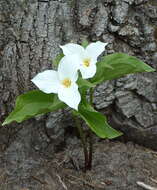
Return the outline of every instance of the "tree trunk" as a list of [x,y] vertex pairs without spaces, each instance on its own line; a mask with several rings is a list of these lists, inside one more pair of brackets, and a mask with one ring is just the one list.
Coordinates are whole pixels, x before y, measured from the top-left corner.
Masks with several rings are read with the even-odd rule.
[[[87,39],[91,41],[99,40],[105,42],[110,42],[105,53],[124,52],[130,55],[134,55],[141,59],[151,66],[157,69],[157,5],[156,0],[0,0],[0,65],[0,91],[1,95],[0,104],[0,122],[10,113],[14,106],[16,96],[36,87],[29,81],[39,72],[52,68],[52,61],[60,51],[59,45],[71,42],[80,43],[82,39]],[[95,105],[97,109],[107,114],[113,127],[117,128],[124,132],[124,138],[152,148],[157,149],[157,76],[155,72],[153,73],[145,73],[133,75],[129,75],[119,79],[107,82],[97,87],[95,91]],[[33,155],[35,150],[45,154],[56,150],[55,148],[65,142],[65,136],[70,133],[68,130],[69,126],[73,126],[69,112],[59,111],[59,112],[37,117],[21,124],[14,123],[0,129],[0,149],[5,152],[6,159],[13,163],[14,158],[9,155],[15,152],[16,158],[21,160]],[[20,174],[27,171],[20,171]]]

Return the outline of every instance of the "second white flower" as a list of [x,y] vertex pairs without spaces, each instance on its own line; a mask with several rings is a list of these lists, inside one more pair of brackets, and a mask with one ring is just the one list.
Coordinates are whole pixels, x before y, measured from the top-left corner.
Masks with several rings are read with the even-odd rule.
[[73,64],[78,64],[79,61],[79,69],[82,75],[82,78],[86,79],[91,78],[95,75],[96,71],[96,64],[98,56],[105,50],[105,45],[106,47],[107,43],[102,43],[104,42],[97,41],[97,42],[89,44],[86,48],[84,48],[81,46],[77,44],[71,43],[67,44],[63,46],[59,46],[62,48],[64,55],[69,56],[73,54],[77,54],[79,60],[73,60]]

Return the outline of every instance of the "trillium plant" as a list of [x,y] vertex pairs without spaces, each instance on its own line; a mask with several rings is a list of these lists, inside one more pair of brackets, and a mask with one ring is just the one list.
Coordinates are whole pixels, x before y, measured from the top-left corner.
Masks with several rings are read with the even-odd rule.
[[[32,117],[65,108],[69,106],[74,117],[77,129],[78,129],[83,147],[85,160],[85,171],[92,168],[92,133],[95,133],[98,137],[112,139],[122,135],[122,133],[112,128],[107,122],[105,115],[95,110],[93,106],[93,94],[95,87],[103,82],[122,77],[128,74],[142,72],[153,72],[155,70],[137,58],[123,53],[115,53],[105,56],[99,57],[105,50],[107,44],[99,41],[88,44],[86,40],[80,45],[72,43],[61,46],[63,53],[58,55],[54,61],[54,64],[57,64],[58,68],[57,70],[47,70],[38,74],[31,80],[39,90],[33,90],[19,96],[17,98],[14,110],[10,114],[4,121],[3,125],[5,125],[15,121],[19,123]],[[92,130],[88,136],[89,138],[89,148],[88,145],[88,139],[84,132],[79,119],[83,119],[87,125]]]

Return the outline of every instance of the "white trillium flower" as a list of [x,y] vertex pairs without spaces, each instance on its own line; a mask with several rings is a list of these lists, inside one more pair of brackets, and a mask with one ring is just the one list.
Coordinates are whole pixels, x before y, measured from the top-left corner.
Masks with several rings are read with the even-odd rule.
[[[77,54],[79,59],[79,69],[82,75],[82,78],[86,79],[91,78],[95,75],[96,71],[96,64],[98,56],[105,50],[105,46],[109,43],[103,43],[99,41],[97,41],[97,42],[89,44],[86,48],[84,48],[80,45],[72,43],[67,44],[63,46],[59,46],[62,48],[64,55],[68,56],[73,54]],[[73,65],[75,63],[74,61]]]
[[31,81],[42,91],[46,93],[54,93],[58,94],[59,99],[65,103],[70,107],[74,109],[78,110],[78,106],[81,100],[81,98],[80,94],[78,90],[78,86],[76,83],[76,82],[78,78],[78,64],[73,64],[74,60],[76,63],[78,59],[78,56],[76,55],[71,55],[67,56],[64,56],[61,60],[58,67],[58,71],[51,70],[47,70],[36,75]]

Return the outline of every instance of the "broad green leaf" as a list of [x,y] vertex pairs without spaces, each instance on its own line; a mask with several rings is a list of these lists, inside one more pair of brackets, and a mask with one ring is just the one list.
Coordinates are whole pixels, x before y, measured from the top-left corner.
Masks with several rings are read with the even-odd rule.
[[108,55],[103,57],[101,61],[97,62],[97,71],[95,75],[90,81],[95,84],[98,84],[104,81],[118,78],[122,77],[128,74],[142,72],[152,72],[156,70],[154,69],[140,60],[135,57],[122,53],[113,53],[115,54]]
[[89,44],[88,40],[84,39],[81,44],[85,49]]
[[78,113],[79,113],[81,117],[95,134],[101,138],[108,138],[110,139],[115,138],[122,135],[122,133],[116,130],[109,126],[109,123],[108,125],[106,117],[102,114],[94,110],[94,109],[91,105],[84,101],[80,104]]
[[55,111],[66,106],[64,103],[59,100],[56,94],[46,94],[38,90],[34,90],[26,93],[17,97],[17,98],[14,110],[12,111],[8,117],[7,117],[2,125],[5,125],[10,123],[14,121],[21,122],[34,116],[46,113],[53,111]]
[[63,52],[62,54],[61,52],[60,54],[56,56],[56,57],[53,61],[54,66],[55,65],[58,65],[60,61],[64,56]]

